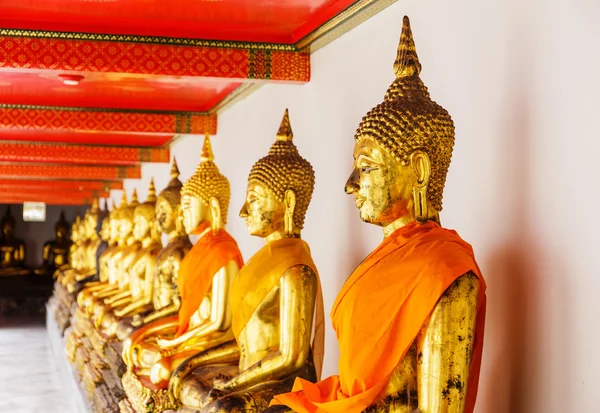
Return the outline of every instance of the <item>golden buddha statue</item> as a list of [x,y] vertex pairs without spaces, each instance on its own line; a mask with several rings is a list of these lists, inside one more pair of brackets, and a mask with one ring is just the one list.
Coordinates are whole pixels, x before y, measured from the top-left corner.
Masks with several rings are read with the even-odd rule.
[[186,411],[217,412],[263,412],[274,395],[291,390],[294,380],[299,377],[313,381],[319,376],[322,362],[323,338],[323,307],[319,278],[307,244],[299,237],[314,188],[314,171],[309,162],[302,158],[292,140],[293,136],[287,109],[276,138],[267,156],[259,160],[252,168],[249,176],[245,202],[240,213],[245,220],[250,234],[264,239],[266,243],[243,267],[233,285],[231,295],[234,340],[195,355],[184,362],[172,376],[169,386],[172,398],[180,401]]
[[334,412],[471,413],[474,407],[480,367],[485,309],[485,285],[474,258],[472,248],[454,232],[440,227],[438,215],[442,208],[442,195],[454,143],[454,124],[447,111],[433,101],[419,76],[421,70],[408,20],[405,16],[395,67],[396,79],[388,89],[384,101],[367,113],[356,132],[353,169],[345,188],[347,193],[353,195],[362,221],[382,227],[385,240],[357,268],[345,283],[334,304],[331,315],[340,345],[339,374],[315,384],[300,380],[296,382],[294,392],[276,396],[276,402],[285,404],[297,412],[325,411]]
[[122,207],[118,216],[119,240],[120,244],[117,250],[108,262],[109,282],[110,286],[106,289],[96,293],[92,293],[95,297],[95,301],[92,305],[92,313],[95,326],[100,328],[104,316],[106,312],[130,301],[131,293],[129,286],[129,269],[142,246],[141,242],[134,237],[134,217],[135,211],[138,206],[137,192],[134,188],[132,195],[132,199],[127,205]]
[[128,281],[128,295],[112,303],[109,307],[112,311],[104,315],[102,323],[102,330],[107,337],[112,337],[116,334],[119,321],[124,318],[129,318],[148,311],[152,308],[152,298],[156,257],[162,247],[160,236],[156,223],[156,198],[154,182],[151,178],[147,200],[135,208],[133,220],[134,221],[133,238],[141,244],[141,249],[137,252],[129,266],[123,269],[125,277]]
[[0,222],[2,229],[2,234],[0,237],[0,276],[25,275],[31,272],[25,266],[25,245],[23,241],[15,237],[15,221],[11,214],[10,207],[7,207],[6,213]]
[[91,312],[92,304],[96,296],[102,292],[114,291],[117,287],[116,282],[110,283],[111,279],[109,276],[109,263],[114,255],[122,245],[119,235],[120,216],[121,210],[128,204],[125,192],[123,198],[119,207],[114,207],[103,222],[101,232],[103,238],[108,235],[107,246],[98,258],[97,268],[98,280],[86,283],[83,289],[77,296],[78,307],[87,317],[91,317]]
[[[135,327],[147,324],[165,317],[176,315],[180,306],[180,299],[177,287],[177,274],[182,260],[192,246],[182,222],[181,199],[181,193],[182,184],[179,178],[179,172],[176,160],[173,160],[171,172],[171,180],[166,188],[158,196],[155,210],[157,229],[168,236],[168,243],[160,252],[156,258],[154,280],[154,285],[152,289],[152,311],[142,316],[134,316],[131,322],[121,322],[117,329],[117,337],[124,342]],[[145,334],[137,333],[136,338],[141,341],[147,339]],[[131,345],[131,339],[125,343]]]
[[[233,337],[231,331],[231,311],[229,297],[231,285],[243,263],[237,244],[225,230],[230,197],[230,189],[228,179],[220,173],[215,163],[208,135],[205,140],[200,163],[195,173],[183,186],[181,192],[181,205],[184,227],[187,233],[199,236],[198,240],[180,264],[176,282],[182,303],[177,316],[163,318],[148,324],[134,332],[124,345],[123,357],[128,369],[122,381],[129,402],[137,411],[160,411],[175,406],[168,397],[166,388],[172,372],[178,365],[191,355],[229,340]],[[121,406],[126,411],[131,411],[130,407]]]
[[46,242],[43,247],[43,262],[41,266],[35,270],[35,273],[39,275],[53,275],[58,268],[68,264],[70,246],[69,237],[69,226],[65,219],[64,210],[60,215],[59,219],[56,223],[54,228],[55,232],[55,239]]

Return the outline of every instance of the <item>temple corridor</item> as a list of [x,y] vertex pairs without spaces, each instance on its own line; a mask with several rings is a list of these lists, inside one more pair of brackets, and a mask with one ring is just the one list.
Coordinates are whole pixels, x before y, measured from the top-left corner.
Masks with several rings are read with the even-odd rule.
[[0,318],[0,413],[49,413],[70,412],[51,352],[47,331],[43,321],[4,320]]

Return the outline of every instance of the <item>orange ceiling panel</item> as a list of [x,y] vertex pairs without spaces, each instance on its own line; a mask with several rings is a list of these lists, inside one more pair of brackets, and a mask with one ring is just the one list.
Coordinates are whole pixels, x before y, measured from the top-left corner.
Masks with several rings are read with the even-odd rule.
[[141,148],[106,146],[94,146],[27,143],[4,142],[0,141],[0,162],[58,163],[67,164],[114,165],[135,165],[141,162],[149,162],[168,163],[170,159],[170,152],[168,148]]
[[83,77],[78,86],[65,86],[59,76],[63,71],[28,69],[0,69],[0,103],[9,104],[56,106],[67,106],[71,107],[162,111],[207,112],[240,86],[242,82],[216,78],[208,79],[196,77],[146,75],[118,73],[80,72]]
[[0,177],[5,178],[36,179],[62,179],[85,180],[96,180],[105,181],[127,179],[137,179],[141,178],[141,169],[139,165],[123,167],[121,166],[103,166],[43,165],[20,163],[0,163]]
[[174,136],[173,134],[152,134],[130,133],[118,133],[76,132],[48,131],[33,131],[25,129],[8,129],[0,127],[0,140],[9,141],[38,142],[59,143],[89,145],[115,145],[153,147],[163,146],[169,143]]
[[186,38],[278,43],[294,43],[357,1],[355,0],[229,0],[207,1],[171,0],[114,0],[92,1],[70,0],[3,0],[0,27],[39,30],[140,35],[147,36],[182,37]]

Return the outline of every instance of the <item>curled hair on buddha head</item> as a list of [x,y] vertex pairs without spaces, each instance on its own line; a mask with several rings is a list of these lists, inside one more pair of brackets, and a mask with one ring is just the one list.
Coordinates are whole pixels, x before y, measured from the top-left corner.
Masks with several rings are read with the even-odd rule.
[[418,59],[408,17],[405,16],[396,60],[394,64],[395,79],[386,92],[384,100],[368,112],[363,118],[355,135],[356,141],[365,138],[372,139],[386,150],[400,162],[408,164],[410,156],[415,150],[421,150],[429,156],[431,167],[431,174],[427,189],[427,197],[437,211],[441,211],[443,191],[455,141],[454,123],[446,110],[431,99],[427,88],[419,77],[421,65]]
[[311,164],[299,154],[298,150],[293,141],[293,134],[289,118],[289,113],[286,109],[274,143],[270,149],[268,155],[256,162],[251,169],[248,182],[254,181],[264,186],[273,193],[279,201],[284,202],[286,190],[293,190],[296,196],[296,202],[293,219],[295,227],[299,229],[303,228],[306,213],[313,194],[315,181],[315,174]]
[[147,199],[144,203],[140,204],[135,208],[134,212],[134,216],[138,215],[144,217],[149,223],[153,224],[156,219],[156,191],[153,178],[151,178],[149,186]]
[[159,193],[158,198],[166,200],[173,210],[180,206],[181,200],[181,195],[182,183],[179,179],[180,172],[175,157],[171,167],[170,175],[171,179],[169,183],[165,189]]
[[137,191],[134,187],[132,194],[131,200],[128,204],[124,195],[125,204],[119,205],[121,210],[119,216],[120,219],[124,219],[126,220],[133,221],[135,210],[139,206]]
[[210,140],[210,135],[206,134],[201,156],[201,161],[195,172],[183,186],[181,191],[181,195],[189,195],[198,198],[208,206],[212,197],[218,200],[219,205],[221,212],[221,218],[224,224],[226,224],[230,199],[230,185],[228,179],[222,175],[214,162],[214,156]]

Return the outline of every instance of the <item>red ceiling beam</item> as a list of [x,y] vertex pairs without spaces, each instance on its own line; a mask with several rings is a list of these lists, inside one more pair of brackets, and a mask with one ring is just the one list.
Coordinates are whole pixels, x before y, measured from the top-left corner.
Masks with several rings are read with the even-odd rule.
[[61,179],[84,180],[93,180],[106,181],[126,179],[137,179],[141,178],[141,169],[140,165],[123,167],[121,166],[102,166],[58,165],[41,165],[20,163],[14,164],[0,163],[0,177],[5,178],[30,179]]
[[124,184],[120,181],[82,181],[68,180],[70,181],[54,180],[50,181],[46,180],[20,179],[0,179],[0,193],[8,192],[18,190],[25,190],[29,191],[34,190],[43,190],[71,192],[80,191],[99,191],[122,190]]
[[58,144],[17,143],[0,141],[0,162],[22,162],[45,163],[80,164],[109,165],[135,165],[141,162],[169,163],[170,159],[170,152],[168,148],[155,148],[103,146],[70,145]]
[[0,104],[0,129],[43,131],[129,133],[162,134],[217,134],[217,121],[216,114],[204,114],[185,112],[144,112],[129,110],[114,110],[79,108]]
[[250,79],[306,82],[310,80],[310,57],[308,53],[298,52],[294,46],[273,44],[173,39],[167,39],[174,44],[164,44],[150,43],[147,38],[136,39],[116,36],[106,37],[86,34],[32,31],[11,29],[0,29],[0,68],[36,69],[69,71],[144,74],[176,76],[194,76],[236,79]]

